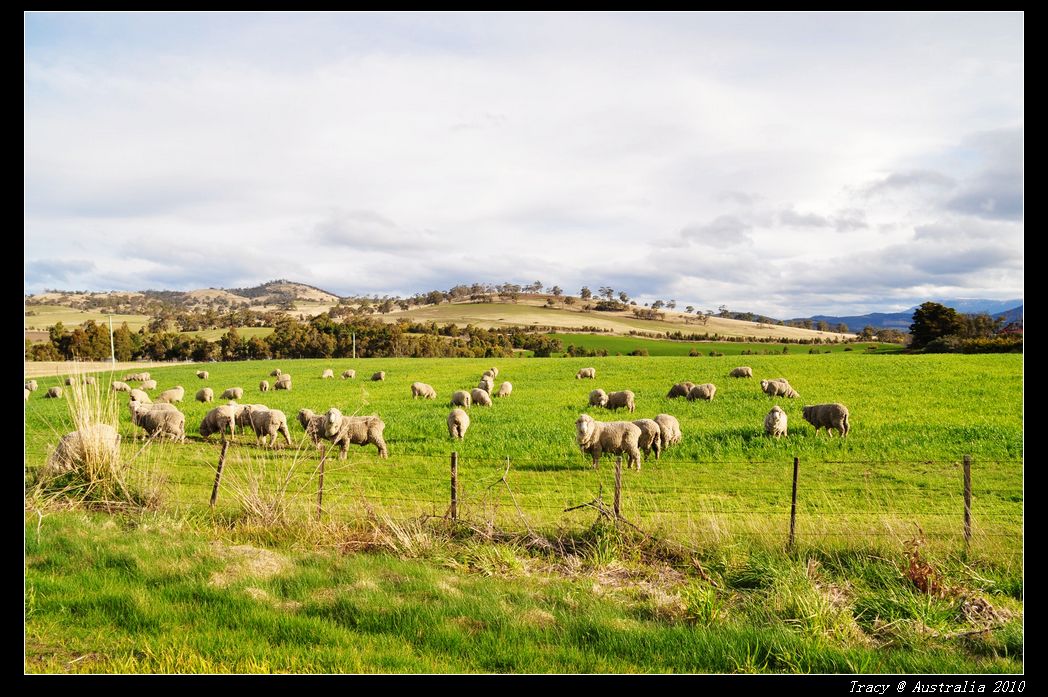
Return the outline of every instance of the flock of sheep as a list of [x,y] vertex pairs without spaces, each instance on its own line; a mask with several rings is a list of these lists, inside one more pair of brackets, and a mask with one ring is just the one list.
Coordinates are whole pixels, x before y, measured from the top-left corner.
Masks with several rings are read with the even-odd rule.
[[[683,439],[679,421],[671,414],[661,413],[650,419],[602,422],[585,413],[575,421],[576,441],[583,452],[591,456],[595,469],[604,453],[627,457],[629,466],[640,468],[640,452],[659,458],[662,452]],[[185,398],[185,389],[180,385],[163,391],[153,400],[146,391],[158,387],[148,373],[140,372],[111,383],[112,391],[128,393],[131,422],[151,437],[169,438],[185,442],[185,415],[174,405]],[[257,441],[274,448],[281,435],[290,447],[292,443],[285,413],[262,404],[240,404],[245,391],[240,386],[224,390],[218,398],[231,401],[209,410],[199,425],[199,433],[205,439],[216,433],[234,438],[237,426],[254,432]],[[340,447],[340,458],[346,459],[349,444],[376,446],[379,457],[389,457],[383,434],[386,425],[379,416],[350,416],[333,407],[321,415],[305,408],[298,411],[298,421],[317,448],[323,438]],[[503,398],[512,395],[513,385],[505,381],[495,390],[498,368],[485,370],[476,388],[456,391],[451,395],[447,426],[450,439],[464,439],[471,423],[467,410],[472,406],[492,407],[492,397]],[[844,437],[850,431],[848,409],[841,403],[804,406],[801,416],[818,431],[824,427],[830,436],[835,429]],[[613,410],[624,408],[631,414],[636,410],[635,394],[629,390],[609,392],[596,388],[589,393],[589,406]],[[698,384],[683,382],[672,385],[666,397],[713,401],[718,388],[712,383]],[[765,434],[776,437],[788,436],[788,419],[784,410],[776,404],[764,419]],[[761,391],[770,396],[792,398],[799,396],[785,378],[760,380]],[[64,462],[87,437],[74,431],[63,438],[52,457]],[[431,385],[414,381],[410,387],[412,399],[437,399],[437,393]],[[276,390],[292,390],[291,376],[277,368],[270,373]],[[214,402],[214,389],[205,386],[196,392],[195,399],[203,403]],[[730,378],[753,378],[751,367],[737,367],[730,372]],[[575,379],[596,379],[596,368],[579,369]],[[115,445],[120,441],[116,433],[102,435],[101,441]],[[34,379],[25,383],[26,398],[39,387]],[[52,386],[45,397],[62,397],[62,388]],[[370,376],[372,381],[384,381],[386,373],[379,371]],[[270,391],[270,381],[262,380],[259,385],[260,392]],[[334,372],[328,368],[322,372],[321,379],[334,379]],[[355,379],[354,370],[345,370],[340,378]],[[210,373],[202,370],[195,375],[206,381]],[[94,377],[81,377],[86,384],[94,384]],[[129,383],[140,383],[140,388],[132,388]],[[66,385],[73,384],[73,378],[67,378]]]

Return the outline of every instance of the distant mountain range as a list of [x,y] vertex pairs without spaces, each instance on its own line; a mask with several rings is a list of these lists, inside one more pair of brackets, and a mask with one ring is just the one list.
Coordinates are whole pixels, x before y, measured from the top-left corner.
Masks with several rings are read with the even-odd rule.
[[[815,322],[826,321],[833,327],[842,322],[853,332],[859,332],[866,326],[877,328],[890,328],[908,332],[916,306],[903,312],[887,313],[873,313],[857,316],[838,316],[818,315],[798,320],[810,319]],[[999,301],[980,299],[961,299],[947,300],[934,300],[965,314],[976,314],[985,312],[994,317],[1004,316],[1006,324],[1023,318],[1023,299]]]

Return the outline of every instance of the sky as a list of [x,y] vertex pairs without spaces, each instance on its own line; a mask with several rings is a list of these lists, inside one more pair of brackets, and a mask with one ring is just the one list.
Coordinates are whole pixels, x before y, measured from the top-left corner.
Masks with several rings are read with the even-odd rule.
[[930,298],[1020,298],[1023,293],[1024,19],[1022,13],[575,13],[535,14],[24,13],[24,291],[240,288],[281,277],[344,294],[404,295],[473,282],[561,285],[568,293],[606,285],[637,298],[787,317],[903,310]]

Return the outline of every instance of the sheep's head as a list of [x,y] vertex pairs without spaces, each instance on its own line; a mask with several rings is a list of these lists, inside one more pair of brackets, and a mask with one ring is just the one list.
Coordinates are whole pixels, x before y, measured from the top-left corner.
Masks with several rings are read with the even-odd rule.
[[766,391],[769,384],[769,380],[762,380],[760,384],[763,391]]
[[595,390],[591,395],[591,403],[594,403],[594,397],[596,401],[596,405],[603,407],[606,407],[608,403],[609,398],[607,394],[602,390]]
[[342,413],[336,408],[332,408],[327,411],[325,421],[325,436],[330,437],[335,436],[340,429],[343,419]]
[[592,417],[586,414],[581,414],[576,422],[576,440],[579,445],[586,445],[590,440],[592,435],[596,428],[596,422]]
[[802,415],[804,419],[810,421],[814,414],[815,406],[808,405],[803,407],[802,411]]
[[313,416],[315,415],[313,411],[307,408],[299,409],[298,415],[298,419],[303,428],[307,428]]

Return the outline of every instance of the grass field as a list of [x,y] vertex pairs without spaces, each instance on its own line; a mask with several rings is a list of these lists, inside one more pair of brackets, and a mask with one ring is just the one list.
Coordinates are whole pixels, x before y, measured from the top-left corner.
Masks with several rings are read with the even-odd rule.
[[[637,349],[647,350],[649,356],[689,356],[693,349],[705,357],[711,352],[732,356],[739,356],[745,351],[759,353],[782,354],[784,347],[789,354],[808,354],[812,348],[821,353],[859,352],[896,353],[902,350],[901,346],[894,344],[867,342],[856,344],[826,344],[814,346],[793,344],[737,342],[688,342],[615,335],[556,333],[566,349],[570,345],[596,350],[603,349],[608,351],[609,355],[626,355]],[[872,352],[868,347],[875,347]]]
[[[262,402],[289,415],[295,447],[266,452],[244,435],[231,449],[214,519],[206,512],[220,445],[201,441],[195,428],[210,405],[182,403],[189,427],[186,444],[152,443],[134,461],[165,478],[162,512],[115,522],[99,514],[53,513],[43,521],[40,546],[32,541],[38,517],[27,514],[28,670],[61,670],[82,651],[98,654],[75,664],[84,670],[701,671],[1021,671],[1023,571],[1022,356],[871,356],[858,351],[825,355],[555,359],[396,359],[277,361],[211,364],[209,387],[244,386],[246,402]],[[679,566],[663,569],[593,528],[594,509],[563,510],[602,496],[609,506],[613,485],[610,459],[595,472],[573,443],[573,421],[583,411],[605,421],[625,417],[586,407],[588,391],[597,387],[636,392],[639,418],[672,412],[681,422],[685,441],[639,471],[624,470],[622,515],[640,528],[693,550],[718,585],[713,589]],[[323,517],[333,532],[318,542],[253,524],[244,505],[253,496],[284,504],[292,526],[306,526],[315,507],[318,459],[294,417],[300,407],[382,416],[391,458],[379,460],[373,447],[351,449],[348,460],[326,462]],[[418,515],[443,516],[448,506],[448,456],[460,452],[461,515],[477,525],[577,540],[585,552],[567,559],[518,546],[443,543],[409,520]],[[904,580],[902,550],[919,526],[928,541],[923,551],[951,585],[988,598],[1003,619],[1002,628],[976,640],[949,640],[967,628],[959,596],[925,597]],[[43,400],[43,388],[61,381],[44,378],[26,406],[26,468],[33,472],[69,424],[64,400]],[[495,364],[514,395],[471,410],[472,425],[464,444],[448,441],[445,423],[451,391],[475,386],[482,370]],[[232,563],[222,548],[250,543],[286,558],[272,576],[237,578],[230,594],[212,588],[213,574]],[[778,401],[790,417],[790,437],[776,442],[761,435],[762,418],[774,402],[759,392],[759,378],[787,376],[802,397]],[[846,440],[817,436],[799,415],[802,404],[841,401],[851,409],[852,432]],[[960,458],[973,455],[973,540],[964,553]],[[685,379],[718,384],[717,399],[708,403],[665,399],[670,384]],[[796,549],[784,555],[794,456],[801,458]],[[161,389],[182,383],[189,397],[201,385],[192,366],[151,369]],[[376,532],[389,529],[386,555],[345,555],[359,540],[345,530]],[[256,386],[277,365],[294,376],[294,391],[260,394]],[[408,385],[418,379],[434,385],[438,401],[412,401]],[[120,425],[128,458],[141,449],[122,405]],[[357,380],[320,380],[327,368],[356,368]],[[728,379],[727,372],[739,363],[753,366],[756,379]],[[597,380],[574,380],[576,369],[595,365]],[[387,372],[385,383],[360,379],[379,369]],[[203,604],[216,609],[202,618],[192,608]],[[305,645],[336,647],[309,654]]]
[[[33,305],[26,310],[36,314],[24,316],[25,329],[32,330],[46,330],[61,321],[68,330],[90,320],[100,323],[108,323],[109,315],[105,313],[76,310],[68,307],[53,305]],[[125,321],[131,331],[136,331],[148,324],[151,318],[146,315],[128,315],[112,314],[114,328],[118,328]]]
[[[237,332],[242,339],[249,339],[253,337],[264,337],[268,336],[274,332],[274,328],[268,327],[236,327]],[[216,329],[182,332],[183,334],[196,337],[198,336],[212,342],[218,342],[229,330],[225,328],[220,329]]]

